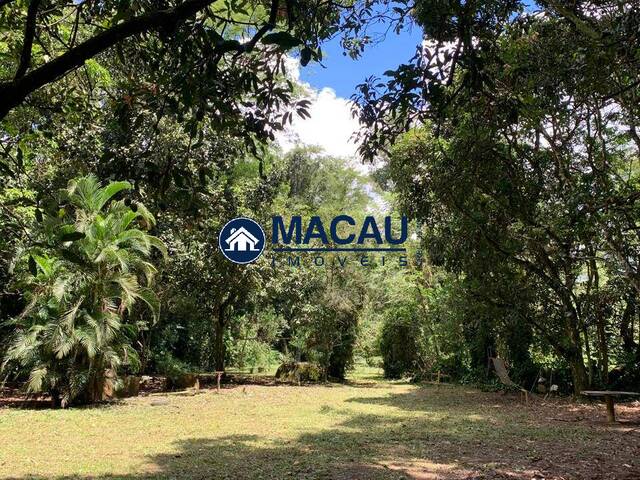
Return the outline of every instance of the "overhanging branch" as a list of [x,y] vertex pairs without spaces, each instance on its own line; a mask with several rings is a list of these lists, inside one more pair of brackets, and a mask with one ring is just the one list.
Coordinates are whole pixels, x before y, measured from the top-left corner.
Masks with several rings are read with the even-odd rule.
[[32,0],[29,4],[23,42],[23,46],[19,65],[14,78],[16,80],[22,78],[29,68],[31,61],[33,41],[35,34],[37,12],[41,2],[41,0]]
[[[18,106],[25,100],[27,96],[43,86],[53,82],[81,66],[89,59],[130,37],[146,32],[155,31],[165,28],[169,29],[212,4],[216,0],[188,0],[175,7],[152,12],[138,16],[110,28],[98,34],[73,48],[56,58],[33,70],[21,76],[17,75],[13,81],[0,83],[0,120],[4,118],[12,109]],[[279,0],[274,0],[271,2],[269,19],[256,33],[248,43],[238,45],[231,49],[240,52],[250,51],[264,34],[275,27]],[[215,48],[216,53],[223,53],[230,50]]]

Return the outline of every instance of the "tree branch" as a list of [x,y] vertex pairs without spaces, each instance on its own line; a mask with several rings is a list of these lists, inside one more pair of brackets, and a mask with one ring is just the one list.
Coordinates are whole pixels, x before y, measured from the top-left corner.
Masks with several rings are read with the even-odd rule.
[[263,36],[269,31],[275,27],[278,12],[279,4],[279,0],[272,0],[271,4],[269,17],[268,22],[263,25],[246,45],[246,50],[249,51],[253,48],[260,39]]
[[[141,15],[114,26],[100,33],[71,49],[62,55],[10,82],[0,83],[0,120],[4,118],[11,110],[21,104],[27,96],[43,86],[53,82],[79,67],[87,60],[130,37],[146,32],[155,31],[164,28],[173,28],[178,23],[204,9],[214,2],[214,0],[187,0],[178,6],[168,9],[156,11]],[[266,32],[274,28],[277,15],[278,0],[272,0],[269,19],[256,33],[248,43],[239,45],[232,49],[239,52],[248,51],[253,47]],[[226,50],[216,48],[217,53],[224,53]]]
[[602,34],[585,20],[581,18],[574,12],[560,4],[554,0],[548,0],[548,4],[561,16],[573,23],[578,30],[592,40],[601,40]]
[[16,80],[22,78],[30,67],[31,61],[33,41],[35,36],[37,12],[41,2],[41,0],[32,0],[29,4],[23,42],[23,46],[19,65],[14,78]]

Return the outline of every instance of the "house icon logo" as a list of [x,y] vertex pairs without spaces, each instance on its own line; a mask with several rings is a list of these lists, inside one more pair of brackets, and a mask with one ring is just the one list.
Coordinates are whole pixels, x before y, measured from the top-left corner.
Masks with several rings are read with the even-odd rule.
[[251,219],[243,217],[238,217],[228,222],[222,229],[219,236],[219,246],[220,250],[225,257],[231,261],[238,264],[245,264],[253,262],[262,254],[265,244],[265,234],[262,228],[258,223]]

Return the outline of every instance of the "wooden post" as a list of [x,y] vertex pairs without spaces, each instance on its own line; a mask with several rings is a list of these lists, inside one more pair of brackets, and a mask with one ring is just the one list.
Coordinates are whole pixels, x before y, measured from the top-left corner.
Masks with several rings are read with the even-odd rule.
[[615,415],[615,411],[614,400],[612,396],[607,395],[605,397],[607,412],[608,422],[611,423],[615,423],[616,420]]
[[223,373],[224,372],[218,371],[216,372],[217,376],[217,391],[218,395],[220,393],[221,377]]

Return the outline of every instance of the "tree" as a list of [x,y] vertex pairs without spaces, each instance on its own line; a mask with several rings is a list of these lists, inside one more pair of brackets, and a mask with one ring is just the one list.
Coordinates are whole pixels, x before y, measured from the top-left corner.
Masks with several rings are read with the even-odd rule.
[[268,56],[300,46],[302,63],[306,65],[312,58],[319,58],[316,48],[320,40],[328,36],[343,6],[333,2],[311,2],[304,5],[289,1],[273,0],[265,5],[242,2],[222,6],[211,0],[187,0],[175,2],[130,2],[110,1],[98,3],[81,1],[62,5],[40,0],[26,1],[6,1],[1,3],[0,23],[8,33],[2,53],[4,79],[0,82],[0,121],[14,108],[22,104],[29,95],[67,75],[111,48],[134,44],[137,55],[150,55],[159,44],[169,47],[180,45],[180,53],[176,56],[187,65],[195,61],[199,68],[209,65],[214,71],[219,63],[234,62],[242,56],[255,54]]
[[49,392],[55,404],[65,406],[78,400],[91,401],[100,399],[105,382],[113,382],[124,366],[135,369],[138,361],[137,354],[131,345],[141,325],[126,320],[137,301],[143,302],[152,310],[154,320],[159,314],[159,301],[150,288],[156,269],[150,260],[154,249],[166,254],[163,242],[143,231],[153,226],[154,218],[143,205],[125,200],[113,201],[113,197],[132,186],[126,182],[112,182],[102,188],[95,177],[87,176],[71,181],[68,188],[57,199],[51,198],[46,212],[36,211],[36,216],[40,222],[37,232],[40,241],[32,248],[25,259],[29,270],[23,274],[21,284],[25,291],[27,307],[10,322],[14,329],[3,363],[3,371],[27,372],[29,378],[27,388],[29,392]]
[[[603,309],[604,278],[619,278],[634,289],[637,237],[634,225],[637,215],[638,109],[633,99],[638,95],[636,52],[629,50],[626,42],[634,40],[638,5],[605,3],[590,11],[578,3],[571,10],[551,1],[543,16],[527,12],[517,16],[518,2],[487,1],[474,4],[454,5],[431,11],[432,2],[422,2],[414,15],[424,27],[429,41],[413,63],[388,74],[392,77],[384,91],[371,82],[361,87],[360,116],[367,126],[362,152],[369,157],[397,140],[399,133],[419,123],[423,129],[404,138],[391,153],[392,178],[397,183],[403,208],[430,228],[427,242],[438,249],[449,269],[487,284],[481,291],[484,301],[508,310],[542,336],[571,367],[575,393],[595,381],[588,365],[597,351],[600,378],[606,379],[610,368],[608,326],[619,322],[619,314]],[[514,284],[520,288],[518,296],[512,296]]]
[[[265,225],[274,200],[280,189],[282,174],[277,158],[268,157],[258,161],[251,157],[241,155],[243,151],[227,149],[207,175],[198,176],[199,166],[194,162],[187,162],[184,167],[194,172],[191,181],[198,185],[193,190],[187,185],[172,185],[163,198],[164,210],[159,216],[162,231],[160,235],[175,254],[175,259],[163,273],[162,281],[169,286],[162,298],[169,306],[162,325],[170,329],[170,324],[179,321],[183,314],[172,307],[181,298],[193,303],[201,335],[190,346],[190,351],[200,350],[199,367],[224,371],[229,355],[227,345],[229,332],[236,319],[254,312],[256,305],[261,304],[260,294],[272,273],[267,260],[263,257],[253,264],[240,266],[231,262],[223,256],[218,247],[217,236],[227,221],[238,216],[248,216]],[[175,352],[180,359],[188,352]]]
[[[288,265],[288,258],[276,258],[278,265],[269,285],[269,296],[277,312],[286,322],[279,348],[297,361],[304,360],[317,362],[322,368],[325,379],[330,376],[342,380],[353,363],[354,348],[359,330],[360,313],[366,294],[365,282],[360,268],[351,264],[340,265],[334,255],[327,255],[323,267],[313,266],[313,255],[301,254],[297,265]],[[283,178],[284,187],[274,201],[273,207],[276,213],[287,212],[288,215],[319,216],[327,221],[337,215],[347,212],[355,218],[364,218],[368,198],[365,188],[367,179],[349,166],[342,160],[325,156],[315,148],[298,148],[287,156]]]

